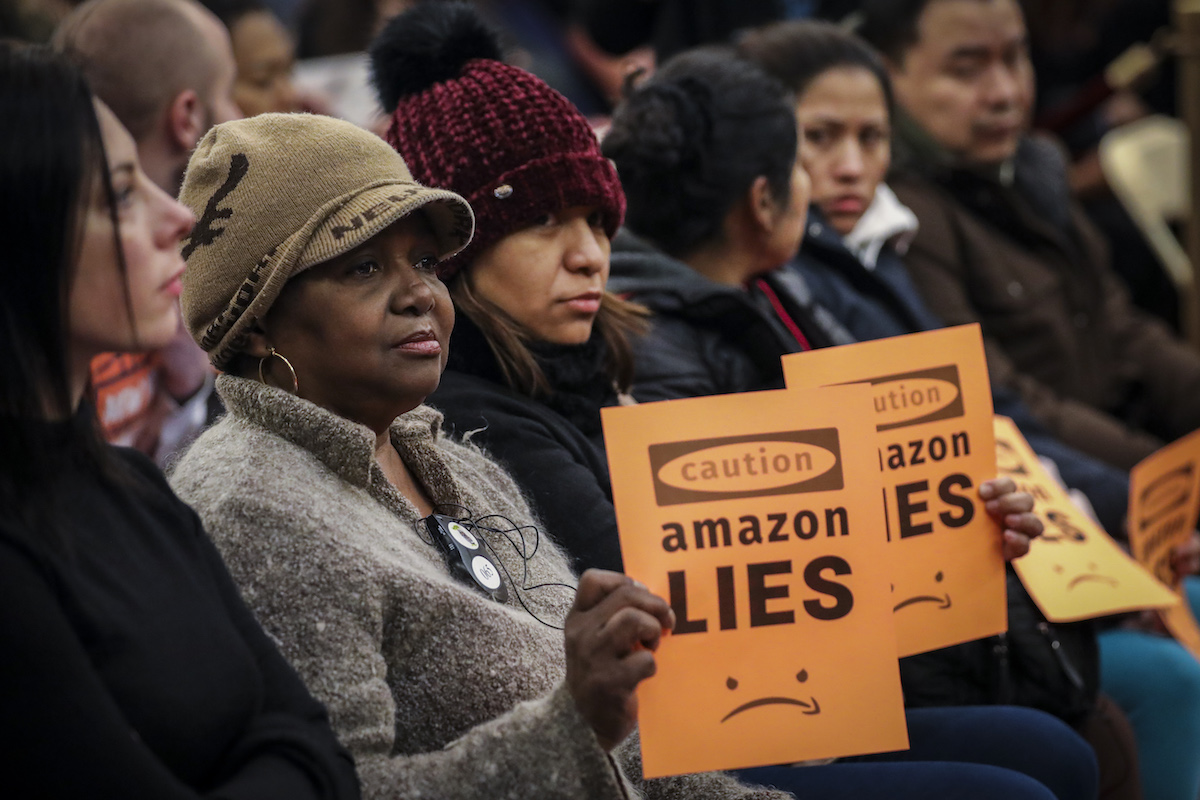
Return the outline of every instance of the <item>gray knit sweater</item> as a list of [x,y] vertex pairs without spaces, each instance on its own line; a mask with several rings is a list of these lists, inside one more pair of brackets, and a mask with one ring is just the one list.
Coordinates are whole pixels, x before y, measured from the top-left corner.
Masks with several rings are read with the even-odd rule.
[[[374,457],[375,435],[368,429],[282,391],[232,376],[221,376],[217,387],[230,413],[197,440],[176,467],[171,480],[178,494],[198,511],[250,605],[314,694],[328,706],[335,731],[355,757],[366,798],[618,798],[642,793],[649,798],[781,798],[787,795],[742,786],[726,775],[710,774],[641,782],[635,736],[608,758],[577,710],[564,682],[565,666],[561,631],[538,620],[561,626],[573,599],[575,580],[561,551],[545,537],[484,535],[509,578],[509,598],[503,606],[453,578],[426,532],[417,530],[420,512],[388,483]],[[424,405],[395,420],[390,433],[398,452],[435,504],[457,504],[473,517],[499,514],[521,527],[535,524],[531,513],[510,477],[476,448],[451,441],[440,432],[440,414]]]

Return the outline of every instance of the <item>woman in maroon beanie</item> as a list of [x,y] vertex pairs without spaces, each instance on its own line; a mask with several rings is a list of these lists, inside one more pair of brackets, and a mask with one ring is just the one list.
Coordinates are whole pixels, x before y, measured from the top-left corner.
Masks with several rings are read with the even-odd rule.
[[[385,138],[399,151],[419,183],[453,190],[468,200],[476,216],[476,233],[469,246],[439,265],[439,276],[447,284],[458,315],[446,372],[429,402],[444,413],[448,429],[483,446],[505,464],[530,496],[545,527],[573,557],[577,568],[622,569],[599,411],[602,407],[631,402],[633,341],[647,326],[648,311],[607,292],[612,242],[625,213],[625,196],[615,170],[581,113],[535,75],[502,62],[496,38],[467,3],[424,3],[392,20],[371,47],[372,69],[382,105],[395,110]],[[772,95],[788,122],[792,126],[791,106]],[[1009,555],[1024,553],[1024,542]]]
[[545,526],[573,556],[577,568],[622,569],[598,409],[621,402],[632,380],[631,336],[643,326],[644,311],[606,292],[611,240],[623,218],[625,201],[619,180],[583,116],[566,99],[530,73],[503,63],[495,38],[467,4],[429,2],[395,19],[371,48],[374,75],[384,107],[396,110],[385,138],[401,153],[419,183],[455,190],[469,201],[476,215],[476,235],[468,247],[440,265],[439,276],[447,283],[458,314],[446,373],[429,402],[444,413],[449,430],[482,445],[506,465],[529,494]]

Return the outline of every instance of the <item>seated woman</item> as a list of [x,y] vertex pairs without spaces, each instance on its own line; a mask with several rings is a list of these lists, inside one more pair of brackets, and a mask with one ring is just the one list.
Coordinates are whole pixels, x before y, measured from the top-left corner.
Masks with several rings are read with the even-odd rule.
[[[883,183],[891,162],[890,135],[893,102],[889,77],[879,56],[862,40],[828,23],[794,22],[766,26],[742,40],[739,49],[794,91],[802,141],[801,159],[813,183],[809,230],[797,259],[790,265],[803,275],[818,301],[830,309],[859,338],[870,339],[942,327],[941,321],[926,308],[903,260],[905,240],[914,234],[919,222]],[[1158,800],[1195,798],[1200,786],[1200,665],[1174,640],[1127,625],[1100,633],[1100,686],[1125,709],[1137,738],[1144,796]],[[1120,538],[1123,532],[1128,479],[1120,473],[1120,485],[1106,490],[1115,481],[1106,479],[1092,492],[1107,528]],[[919,687],[906,673],[907,698],[933,700],[954,691],[943,667]],[[997,411],[1028,420],[1031,414],[1013,394],[997,392]],[[1196,539],[1172,554],[1179,575],[1195,571]],[[1056,457],[1066,479],[1078,474],[1077,462]],[[1186,579],[1193,607],[1200,605],[1200,580]]]
[[[549,532],[584,565],[621,565],[599,419],[600,407],[618,402],[619,386],[629,386],[630,334],[642,314],[605,292],[611,236],[624,208],[621,188],[581,115],[535,77],[497,61],[498,48],[479,48],[480,35],[469,11],[445,4],[430,4],[395,19],[374,47],[375,71],[384,104],[396,106],[388,136],[424,183],[451,187],[470,199],[477,214],[477,239],[442,267],[459,315],[447,372],[430,401],[445,413],[447,425],[506,461],[544,515]],[[983,773],[1000,773],[991,791],[1023,791],[1008,782],[1023,777],[971,764],[941,770],[914,764],[834,765],[771,777],[799,793],[827,796],[874,796],[902,781],[932,795],[949,775],[978,787]],[[1081,797],[1089,796],[1090,753],[1059,724],[1032,712],[988,709],[956,729],[961,737],[989,726],[1018,762],[1034,740],[1070,765],[1057,775]],[[1021,510],[1028,498],[1013,494],[992,501],[1000,516],[1014,511],[1013,551],[1023,550],[1028,532]],[[942,712],[921,713],[910,722],[910,738],[918,742],[947,719]],[[795,154],[794,123],[777,87],[775,97],[789,125]],[[419,68],[418,56],[438,65],[437,76]],[[999,495],[1012,490],[1003,482],[991,488]]]
[[0,230],[11,244],[0,268],[0,357],[6,366],[0,392],[0,672],[6,692],[0,731],[6,792],[17,798],[358,798],[352,759],[336,741],[325,713],[248,611],[195,514],[176,498],[153,463],[135,451],[102,445],[92,406],[87,400],[90,357],[108,350],[141,351],[165,346],[177,330],[179,282],[184,266],[177,247],[193,224],[190,213],[155,186],[141,170],[133,140],[110,110],[94,98],[76,70],[48,51],[0,41]]
[[201,217],[183,250],[189,264],[182,295],[187,325],[224,374],[216,385],[229,414],[198,439],[173,472],[173,483],[204,519],[253,610],[330,713],[335,731],[354,755],[367,797],[504,797],[623,798],[640,791],[651,798],[779,798],[718,774],[640,782],[636,739],[626,740],[636,718],[635,686],[654,671],[653,649],[674,620],[668,605],[625,576],[592,570],[577,581],[559,547],[542,536],[514,481],[475,447],[452,441],[440,432],[441,415],[421,402],[438,386],[454,320],[453,307],[436,271],[439,260],[461,249],[472,235],[472,212],[459,195],[415,184],[401,158],[384,141],[346,122],[310,115],[269,114],[217,126],[203,139],[190,161],[181,196]]

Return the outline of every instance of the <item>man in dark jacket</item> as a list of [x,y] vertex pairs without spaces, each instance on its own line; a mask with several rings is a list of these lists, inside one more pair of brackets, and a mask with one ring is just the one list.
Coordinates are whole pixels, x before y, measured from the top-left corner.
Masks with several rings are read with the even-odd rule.
[[1070,198],[1063,159],[1054,146],[1027,136],[1033,77],[1025,43],[1025,25],[1017,0],[869,0],[860,33],[885,54],[901,111],[897,116],[893,188],[921,223],[905,261],[931,309],[948,324],[982,323],[992,380],[1017,390],[1038,419],[1066,443],[1126,470],[1166,442],[1200,427],[1200,358],[1157,322],[1133,308],[1108,259],[1105,242]]

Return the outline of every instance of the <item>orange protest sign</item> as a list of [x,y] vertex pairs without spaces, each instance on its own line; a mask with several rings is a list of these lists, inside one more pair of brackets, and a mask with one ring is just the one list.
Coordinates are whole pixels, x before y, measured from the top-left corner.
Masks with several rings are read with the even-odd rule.
[[1121,549],[1103,529],[1075,506],[1066,492],[1045,469],[1012,420],[997,415],[995,422],[998,473],[1013,478],[1020,490],[1028,492],[1035,498],[1035,511],[1044,523],[1044,534],[1033,541],[1028,554],[1013,561],[1013,565],[1027,590],[1046,618],[1053,622],[1068,622],[1137,609],[1168,606],[1179,602],[1175,595]]
[[988,516],[978,495],[978,483],[995,476],[991,393],[978,325],[972,325],[799,353],[782,358],[788,390],[857,382],[869,383],[872,405],[862,423],[876,429],[877,466],[882,468],[889,551],[899,656],[906,656],[1000,633],[1008,626],[1000,527]]
[[639,687],[639,724],[645,775],[652,777],[905,749],[907,737],[888,588],[879,476],[871,434],[860,426],[871,400],[863,387],[843,387],[804,394],[776,391],[679,400],[603,409],[602,416],[625,571],[671,602],[678,622],[657,653],[657,674]]
[[1196,431],[1166,446],[1137,464],[1130,473],[1129,534],[1131,549],[1135,557],[1161,581],[1174,589],[1182,602],[1159,612],[1167,628],[1178,641],[1200,659],[1200,629],[1186,599],[1182,585],[1175,577],[1170,565],[1170,550],[1190,538],[1200,513],[1200,431]]

